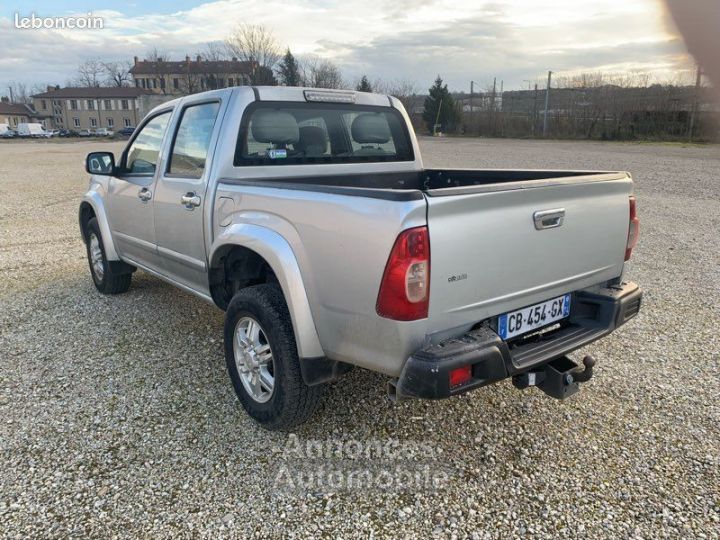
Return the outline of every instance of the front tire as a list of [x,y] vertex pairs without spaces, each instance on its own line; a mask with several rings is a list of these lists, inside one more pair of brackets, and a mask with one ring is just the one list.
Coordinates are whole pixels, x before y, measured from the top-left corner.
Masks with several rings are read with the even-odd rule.
[[96,218],[91,218],[88,222],[86,229],[86,242],[87,256],[91,275],[94,284],[98,291],[104,294],[118,294],[126,292],[130,288],[132,273],[116,274],[112,272],[112,268],[107,259],[99,226]]
[[318,407],[323,386],[307,386],[301,376],[296,343],[288,309],[281,290],[277,284],[263,284],[242,289],[233,297],[226,311],[224,334],[225,355],[228,371],[238,398],[249,416],[266,429],[275,430],[286,429],[306,421]]

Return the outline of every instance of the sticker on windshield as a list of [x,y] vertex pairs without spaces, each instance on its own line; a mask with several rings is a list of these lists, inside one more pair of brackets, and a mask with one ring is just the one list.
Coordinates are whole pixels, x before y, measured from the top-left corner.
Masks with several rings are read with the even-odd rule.
[[285,159],[287,156],[287,150],[285,149],[269,149],[267,152],[267,156],[271,159]]

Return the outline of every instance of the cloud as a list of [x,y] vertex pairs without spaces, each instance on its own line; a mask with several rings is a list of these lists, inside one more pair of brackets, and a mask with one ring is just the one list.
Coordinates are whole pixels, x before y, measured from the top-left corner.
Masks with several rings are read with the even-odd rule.
[[548,69],[559,72],[611,69],[620,71],[645,70],[666,77],[689,63],[681,43],[667,29],[657,0],[586,0],[582,3],[571,0],[515,0],[504,2],[473,0],[316,0],[264,0],[211,0],[189,9],[167,14],[152,13],[130,16],[119,11],[93,11],[107,20],[104,31],[17,30],[9,18],[0,18],[0,39],[4,53],[0,58],[0,89],[12,80],[32,84],[49,82],[63,84],[74,75],[77,65],[89,57],[111,60],[143,55],[153,47],[178,59],[202,49],[207,42],[222,40],[240,22],[260,22],[272,29],[283,45],[287,44],[295,53],[319,55],[336,61],[350,81],[365,73],[374,78],[413,80],[424,89],[439,72],[454,90],[467,88],[471,79],[484,84],[496,77],[509,87],[519,87],[525,79],[541,78]]

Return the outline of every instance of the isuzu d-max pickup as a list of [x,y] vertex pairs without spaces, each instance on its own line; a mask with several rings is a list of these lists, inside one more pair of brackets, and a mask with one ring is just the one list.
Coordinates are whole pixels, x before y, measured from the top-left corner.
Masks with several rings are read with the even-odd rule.
[[133,272],[139,268],[225,309],[224,348],[229,375],[242,405],[252,418],[269,429],[286,428],[308,419],[317,406],[323,386],[356,366],[388,375],[390,398],[447,398],[509,377],[518,388],[536,386],[556,398],[566,398],[591,376],[594,359],[586,357],[581,367],[565,355],[609,333],[638,314],[642,290],[623,279],[623,269],[639,236],[631,176],[624,172],[425,169],[409,117],[394,97],[360,92],[286,87],[238,87],[192,95],[162,104],[148,114],[117,159],[109,152],[92,152],[86,159],[91,184],[80,205],[79,219],[94,284],[101,293],[114,294],[128,290]]

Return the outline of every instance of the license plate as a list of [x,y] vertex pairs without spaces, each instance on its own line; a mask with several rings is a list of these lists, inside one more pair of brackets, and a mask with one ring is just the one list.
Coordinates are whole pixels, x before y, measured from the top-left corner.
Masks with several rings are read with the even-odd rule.
[[568,316],[570,311],[570,294],[551,299],[537,304],[498,316],[498,334],[504,340],[514,337],[545,326]]

